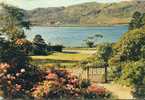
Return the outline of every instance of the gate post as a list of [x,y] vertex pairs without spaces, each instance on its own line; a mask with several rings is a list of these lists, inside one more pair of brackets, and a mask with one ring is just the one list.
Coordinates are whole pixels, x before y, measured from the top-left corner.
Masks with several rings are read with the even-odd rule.
[[107,79],[108,73],[107,69],[108,65],[105,65],[105,83],[109,82],[108,81],[108,77]]
[[89,66],[87,69],[87,79],[89,79]]

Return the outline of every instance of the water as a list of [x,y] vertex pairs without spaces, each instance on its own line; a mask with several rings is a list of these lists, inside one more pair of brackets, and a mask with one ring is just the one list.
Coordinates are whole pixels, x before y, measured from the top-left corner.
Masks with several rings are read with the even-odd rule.
[[126,25],[116,25],[118,26],[102,27],[48,27],[40,26],[42,27],[36,26],[31,28],[31,30],[27,31],[26,30],[27,35],[27,39],[31,40],[32,41],[35,35],[39,34],[44,38],[47,43],[50,43],[54,45],[57,44],[61,44],[65,46],[73,47],[78,46],[84,46],[85,44],[83,40],[86,40],[88,36],[93,36],[95,34],[102,34],[103,36],[103,38],[97,40],[99,41],[96,42],[101,43],[106,42],[110,43],[115,42],[123,35],[123,33],[127,32],[128,28],[128,26]]

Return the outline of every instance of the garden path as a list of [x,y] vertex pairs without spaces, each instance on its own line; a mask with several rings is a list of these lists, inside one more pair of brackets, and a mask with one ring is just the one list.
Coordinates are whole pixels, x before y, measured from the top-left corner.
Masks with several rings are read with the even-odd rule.
[[128,87],[124,87],[118,84],[108,83],[106,84],[98,84],[96,85],[102,86],[111,92],[116,96],[117,96],[118,99],[133,99],[133,97],[131,93],[132,89]]

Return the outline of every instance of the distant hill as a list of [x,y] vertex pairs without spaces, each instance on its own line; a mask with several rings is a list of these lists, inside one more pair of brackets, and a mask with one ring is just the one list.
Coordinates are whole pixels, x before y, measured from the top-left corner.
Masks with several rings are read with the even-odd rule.
[[138,1],[132,0],[129,2],[130,1],[126,1],[118,3],[105,3],[107,4],[93,2],[69,6],[70,7],[58,7],[40,8],[36,9],[28,11],[27,11],[29,18],[32,23],[32,24],[39,25],[47,25],[52,26],[56,25],[71,26],[81,25],[88,26],[104,25],[121,24],[127,24],[130,19],[132,15],[135,11],[145,12],[145,1]]

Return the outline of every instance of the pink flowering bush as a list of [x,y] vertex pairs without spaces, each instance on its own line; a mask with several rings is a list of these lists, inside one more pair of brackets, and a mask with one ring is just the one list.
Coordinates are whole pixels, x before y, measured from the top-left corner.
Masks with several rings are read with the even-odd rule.
[[29,94],[30,91],[34,84],[35,84],[43,79],[42,76],[44,75],[42,75],[43,73],[39,70],[34,67],[29,65],[26,67],[22,67],[22,68],[19,66],[12,66],[11,64],[5,63],[0,63],[0,81],[1,89],[3,92],[3,96],[7,98],[7,97],[10,98],[8,97],[15,98],[19,98]]
[[80,86],[85,86],[81,84],[85,84],[84,81],[79,80],[79,78],[78,77],[73,75],[65,70],[54,69],[49,71],[47,71],[45,76],[45,80],[35,85],[34,86],[31,91],[31,95],[36,99],[41,99],[48,98],[46,99],[59,98],[57,99],[64,98],[83,98],[94,99],[99,98],[103,99],[112,97],[111,96],[111,92],[110,94],[105,88],[94,85],[89,84],[88,87],[86,84],[84,89]]
[[79,81],[78,77],[77,77],[73,75],[72,75],[65,70],[62,70],[54,69],[49,71],[48,71],[45,76],[45,80],[35,85],[32,90],[32,93],[31,93],[34,98],[54,98],[58,97],[56,98],[65,97],[75,97],[80,95],[79,86]]
[[24,98],[24,100],[26,96],[33,99],[53,99],[70,98],[74,99],[76,98],[78,99],[83,98],[94,99],[99,98],[103,99],[112,97],[111,96],[111,95],[105,88],[94,85],[92,85],[89,81],[79,80],[79,78],[77,76],[73,75],[67,71],[65,70],[52,68],[47,71],[43,71],[39,70],[35,67],[28,65],[27,67],[19,68],[16,66],[11,66],[10,64],[6,63],[0,63],[0,84],[2,85],[2,89],[5,97],[18,98]]

